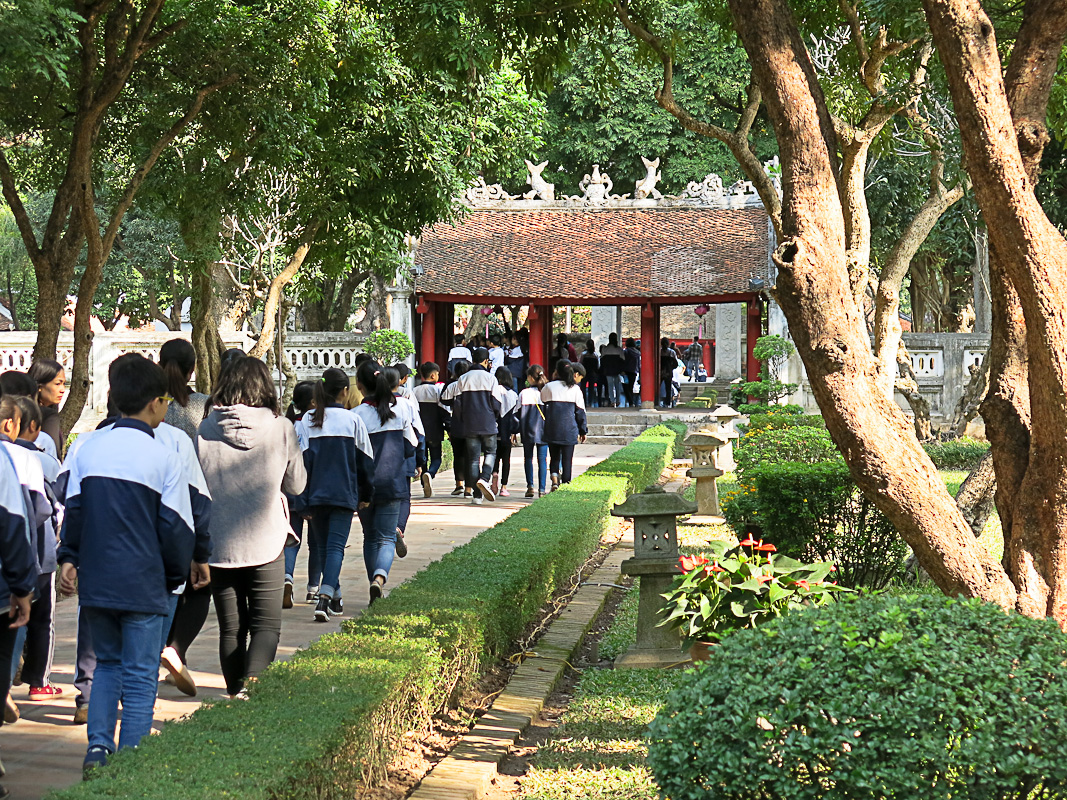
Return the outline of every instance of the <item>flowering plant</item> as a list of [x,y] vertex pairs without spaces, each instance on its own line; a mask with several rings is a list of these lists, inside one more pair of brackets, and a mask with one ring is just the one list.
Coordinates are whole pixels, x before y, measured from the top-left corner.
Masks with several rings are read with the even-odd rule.
[[836,568],[830,563],[805,564],[783,556],[775,556],[775,545],[748,537],[732,549],[727,542],[711,542],[712,553],[681,557],[679,561],[682,573],[674,577],[671,589],[663,595],[665,618],[658,624],[679,630],[687,646],[699,641],[716,642],[735,630],[754,627],[770,618],[780,616],[793,608],[805,605],[821,606],[831,601],[833,594],[848,590],[824,579]]

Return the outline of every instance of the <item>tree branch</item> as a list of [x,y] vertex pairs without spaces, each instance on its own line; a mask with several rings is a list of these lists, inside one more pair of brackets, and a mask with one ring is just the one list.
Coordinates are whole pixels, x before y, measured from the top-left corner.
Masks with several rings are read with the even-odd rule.
[[256,344],[248,353],[253,357],[262,358],[272,346],[277,323],[276,319],[284,288],[296,275],[306,258],[321,225],[319,220],[313,219],[308,224],[297,241],[295,250],[286,266],[271,282],[263,312],[263,325]]
[[3,150],[0,150],[0,184],[5,199],[12,212],[25,247],[32,262],[36,263],[41,254],[29,215],[23,203],[18,191],[10,165]]

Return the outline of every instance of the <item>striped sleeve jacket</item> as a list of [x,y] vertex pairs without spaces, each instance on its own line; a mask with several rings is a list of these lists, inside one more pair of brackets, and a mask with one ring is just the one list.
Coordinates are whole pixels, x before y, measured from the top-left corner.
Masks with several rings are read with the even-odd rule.
[[31,523],[24,492],[13,462],[6,448],[0,446],[0,606],[8,606],[12,593],[20,597],[30,595],[36,585],[38,572],[31,534]]
[[82,606],[166,615],[169,610],[168,593],[182,584],[187,578],[195,542],[189,484],[179,455],[158,437],[148,425],[137,420],[121,419],[110,429],[96,432],[84,442],[68,465],[66,508],[58,557],[59,563],[72,563],[79,571],[79,593]]

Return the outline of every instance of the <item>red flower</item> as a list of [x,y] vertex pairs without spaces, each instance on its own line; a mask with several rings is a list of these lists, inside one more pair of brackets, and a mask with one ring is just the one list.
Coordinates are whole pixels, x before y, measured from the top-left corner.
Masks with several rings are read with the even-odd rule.
[[721,572],[726,571],[717,563],[715,563],[710,569],[711,571],[716,572]]
[[755,549],[759,551],[766,552],[776,552],[776,547],[770,543],[764,544],[761,539],[760,542]]
[[806,590],[810,588],[810,583],[806,580],[798,580],[794,583],[798,586]]
[[773,577],[769,575],[757,575],[756,578],[757,582],[761,584],[773,580]]
[[694,562],[692,558],[688,556],[682,556],[679,560],[679,564],[683,572],[690,572],[694,567]]
[[692,561],[695,566],[703,566],[709,563],[709,559],[703,554],[702,554],[692,556]]
[[739,542],[739,546],[746,547],[753,547],[758,545],[760,543],[755,540],[750,535],[744,540]]

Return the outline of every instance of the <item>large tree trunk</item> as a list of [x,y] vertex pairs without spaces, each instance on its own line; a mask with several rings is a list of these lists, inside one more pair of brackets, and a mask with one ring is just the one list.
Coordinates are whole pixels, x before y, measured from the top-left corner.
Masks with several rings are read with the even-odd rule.
[[366,314],[361,326],[363,332],[367,333],[377,330],[391,328],[390,305],[390,300],[387,290],[386,280],[376,273],[372,273],[370,277],[371,283],[371,292],[366,308]]
[[970,525],[976,537],[981,536],[987,522],[993,513],[996,481],[991,452],[987,452],[961,485],[956,497],[956,502]]
[[[1028,460],[1005,533],[1005,564],[1018,590],[1018,610],[1033,616],[1051,616],[1067,628],[1067,432],[1067,321],[1061,312],[1067,305],[1067,242],[1048,219],[1033,193],[1033,172],[1027,168],[1021,149],[1039,153],[1045,141],[1044,114],[1035,120],[1030,114],[1046,100],[1067,29],[1067,1],[1028,2],[1013,59],[1029,50],[1026,69],[1016,72],[1025,87],[1015,86],[1015,119],[1002,78],[1002,66],[992,24],[979,3],[972,0],[924,0],[927,16],[946,71],[960,129],[965,156],[990,239],[992,272],[1002,273],[1015,291],[1025,324],[1026,380],[1029,390],[1031,424]],[[1005,289],[1005,282],[992,277],[995,294]],[[994,305],[994,314],[1012,309]],[[1039,101],[1029,106],[1019,98]],[[1018,443],[1009,443],[1009,454]],[[1011,485],[1000,488],[1011,493]]]
[[788,6],[781,0],[729,0],[737,30],[751,61],[776,132],[783,166],[782,236],[773,257],[778,268],[777,296],[832,437],[843,454],[858,485],[888,517],[914,551],[920,564],[946,593],[979,596],[1009,608],[1015,604],[1015,590],[1002,569],[985,555],[929,458],[920,447],[904,414],[879,388],[865,322],[853,300],[846,259],[843,212],[837,186],[836,139],[818,80]]

